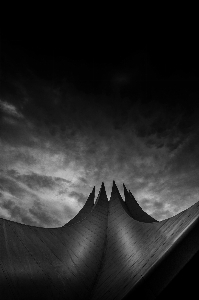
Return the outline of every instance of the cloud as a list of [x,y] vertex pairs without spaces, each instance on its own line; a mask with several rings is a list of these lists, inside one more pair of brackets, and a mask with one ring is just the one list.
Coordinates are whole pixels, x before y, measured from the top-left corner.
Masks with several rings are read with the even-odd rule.
[[153,212],[151,215],[152,217],[158,221],[161,221],[172,217],[174,215],[170,212],[172,211],[166,210],[158,211],[160,210]]
[[162,210],[165,208],[165,204],[164,202],[156,201],[158,200],[153,201],[152,202],[150,198],[143,198],[142,200],[141,198],[140,204],[144,211],[145,210]]
[[[195,130],[186,140],[184,144],[175,151],[174,152],[174,157],[171,162],[171,175],[180,175],[194,172],[199,169],[199,139],[198,141],[199,130]],[[188,180],[188,175],[187,178]]]
[[33,154],[31,150],[25,147],[14,147],[4,142],[0,142],[1,154],[0,159],[0,163],[2,170],[6,171],[5,170],[13,168],[14,165],[21,164],[28,166],[29,168],[36,164],[37,160],[37,159]]
[[69,222],[72,219],[76,216],[79,211],[76,211],[71,207],[67,205],[64,205],[62,208],[62,214],[59,214],[63,217],[59,219],[62,219],[63,220],[62,222],[62,226]]
[[[106,95],[87,94],[71,88],[69,82],[51,85],[47,82],[35,77],[15,81],[15,88],[18,92],[16,102],[13,94],[4,99],[2,113],[1,155],[0,162],[5,173],[9,177],[13,179],[13,189],[8,181],[3,183],[5,189],[17,197],[25,197],[34,191],[42,202],[51,199],[56,203],[62,199],[66,202],[73,198],[72,206],[77,208],[78,202],[83,204],[95,184],[97,189],[104,180],[109,195],[113,179],[115,179],[119,187],[124,182],[141,203],[149,211],[162,217],[176,212],[178,207],[184,208],[189,201],[190,204],[196,199],[199,164],[197,130],[197,113],[189,109],[185,113],[185,108],[180,106],[180,101],[175,102],[164,97],[164,101],[155,100],[146,102],[139,99],[123,98],[118,94],[118,101]],[[121,90],[128,77],[121,77],[122,72],[116,73],[115,84],[119,82]],[[141,200],[148,197],[150,203],[145,203]],[[17,119],[15,112],[24,116]],[[160,203],[171,204],[169,208]]]
[[10,220],[21,223],[23,224],[36,226],[37,224],[33,218],[28,214],[27,210],[16,204],[16,202],[8,199],[4,200],[1,199],[0,206],[1,209],[5,209],[8,212]]
[[8,213],[9,217],[6,217],[6,219],[10,218],[9,219],[15,222],[17,222],[28,225],[43,227],[58,227],[64,224],[62,219],[60,220],[58,212],[55,208],[54,211],[52,208],[44,206],[41,202],[35,200],[34,203],[31,208],[28,209],[16,204],[16,201],[7,199],[1,199],[0,206],[0,208],[4,210]]
[[23,118],[22,114],[20,114],[17,110],[15,106],[5,101],[0,100],[0,110],[1,110],[6,114],[11,116],[15,118]]
[[83,193],[75,191],[73,191],[67,195],[70,197],[73,197],[77,199],[77,201],[81,203],[81,204],[85,204],[86,201],[88,197],[89,196],[85,196]]
[[87,199],[82,193],[75,192],[75,187],[71,187],[71,182],[60,177],[45,176],[34,173],[21,175],[16,169],[11,169],[6,172],[1,170],[0,184],[1,182],[0,189],[1,197],[0,206],[2,209],[1,215],[5,218],[10,218],[14,221],[36,226],[47,227],[58,227],[63,225],[76,215],[81,207]]
[[34,138],[34,131],[30,123],[26,120],[25,119],[21,120],[16,120],[9,117],[4,117],[0,119],[1,133],[1,142],[3,142],[11,146],[15,146],[16,147],[20,146],[33,147],[37,144]]
[[[34,201],[34,203],[30,209],[29,208],[29,213],[33,216],[39,226],[44,227],[58,227],[62,224],[61,223],[57,216],[55,208],[54,211],[49,209],[49,208],[40,202],[38,201]],[[54,213],[55,215],[52,214]]]
[[[63,205],[57,204],[58,208],[50,203],[45,204],[44,199],[39,199],[39,197],[34,194],[19,186],[19,183],[11,179],[7,178],[1,178],[1,187],[0,185],[1,193],[0,207],[2,210],[2,217],[24,224],[45,227],[58,227],[62,225],[64,220],[68,216],[61,216],[60,210]],[[12,173],[17,173],[16,171],[12,170]]]
[[153,203],[153,207],[157,210],[163,209],[164,208],[164,204],[165,203],[156,201],[154,202]]
[[79,177],[79,182],[80,182],[84,184],[88,184],[88,180],[87,179],[83,177]]
[[140,204],[140,205],[144,211],[145,211],[154,218],[159,221],[169,218],[175,215],[179,210],[175,205],[172,205],[165,201],[164,200],[166,199],[161,199],[161,197],[159,197],[160,199],[159,201],[146,198],[141,199]]
[[2,190],[2,191],[6,192],[15,197],[19,199],[25,198],[24,197],[27,193],[24,189],[23,187],[19,186],[19,184],[13,180],[9,178],[5,177],[1,175],[0,178],[0,187]]
[[54,189],[58,184],[58,186],[64,183],[70,183],[70,181],[64,179],[59,177],[55,177],[42,175],[32,172],[30,174],[26,174],[20,175],[19,172],[18,172],[14,170],[10,170],[6,172],[12,177],[16,179],[17,181],[22,183],[28,186],[30,189],[35,190],[44,188],[49,189]]

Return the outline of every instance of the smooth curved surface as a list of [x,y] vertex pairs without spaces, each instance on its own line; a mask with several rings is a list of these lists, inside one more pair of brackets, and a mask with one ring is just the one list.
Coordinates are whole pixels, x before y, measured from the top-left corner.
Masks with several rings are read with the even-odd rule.
[[[93,299],[121,299],[133,289],[147,274],[155,265],[179,239],[189,226],[195,222],[199,214],[199,203],[174,217],[161,222],[149,223],[143,223],[133,219],[129,216],[123,207],[122,199],[116,186],[113,186],[111,197],[109,204],[109,210],[107,236],[107,248],[102,270],[97,284],[95,287]],[[147,297],[150,299],[155,299],[156,294],[151,289],[148,289]]]
[[[199,250],[198,234],[199,229],[196,225],[198,221],[199,211],[199,202],[188,209],[169,219],[159,222],[140,221],[144,212],[136,211],[139,221],[132,218],[133,210],[129,211],[129,207],[135,207],[135,198],[133,205],[129,205],[122,199],[114,181],[110,201],[108,202],[104,185],[102,184],[98,198],[94,205],[94,188],[84,207],[75,218],[61,228],[42,228],[20,224],[0,218],[0,295],[2,300],[25,299],[90,299],[94,300],[101,299],[122,299],[131,293],[135,296],[135,290],[139,291],[138,296],[144,289],[146,293],[145,298],[154,299],[177,273],[188,260],[192,256]],[[193,241],[191,250],[186,248],[186,241]],[[176,259],[183,250],[186,255],[180,261]],[[176,263],[174,268],[168,269],[174,258]],[[163,280],[156,284],[163,274],[166,269]],[[131,198],[126,197],[127,202],[130,202]]]

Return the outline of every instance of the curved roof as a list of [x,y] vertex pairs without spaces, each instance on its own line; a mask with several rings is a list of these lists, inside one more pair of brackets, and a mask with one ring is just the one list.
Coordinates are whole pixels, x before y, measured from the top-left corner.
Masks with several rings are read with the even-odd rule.
[[[94,299],[122,299],[136,288],[143,280],[161,261],[167,253],[172,257],[172,249],[194,225],[199,215],[199,202],[177,215],[164,221],[158,222],[143,211],[125,188],[125,202],[121,196],[114,181],[110,201],[108,201],[103,182],[96,202],[94,206],[94,188],[85,205],[75,218],[61,228],[42,228],[20,224],[0,218],[0,273],[1,299]],[[161,291],[161,284],[157,290],[155,282],[151,279],[148,299],[155,299],[155,295]],[[179,262],[177,270],[182,267]],[[154,270],[151,277],[155,276]]]

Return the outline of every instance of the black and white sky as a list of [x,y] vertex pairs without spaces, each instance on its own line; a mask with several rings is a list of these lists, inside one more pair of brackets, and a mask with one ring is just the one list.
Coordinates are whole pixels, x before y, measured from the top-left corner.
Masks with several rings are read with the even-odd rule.
[[0,181],[0,217],[26,224],[47,227],[55,227],[63,225],[76,215],[84,204],[95,185],[97,194],[103,181],[109,198],[114,179],[123,197],[123,182],[132,193],[142,208],[156,219],[161,220],[168,218],[187,208],[199,200],[199,66],[198,49],[191,43],[163,40],[154,42],[148,40],[136,45],[132,38],[130,41],[116,39],[109,41],[95,39],[91,36],[87,39],[83,36],[70,40],[66,37],[61,39],[16,37],[4,36],[1,41],[0,68]]

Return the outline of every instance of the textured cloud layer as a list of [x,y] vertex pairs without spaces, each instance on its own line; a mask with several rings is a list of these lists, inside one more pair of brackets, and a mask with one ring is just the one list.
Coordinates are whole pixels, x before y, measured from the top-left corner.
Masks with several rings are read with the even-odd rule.
[[[102,181],[104,180],[109,198],[113,179],[115,180],[123,196],[122,183],[127,186],[144,209],[158,219],[163,219],[169,217],[186,208],[198,200],[198,184],[197,180],[199,171],[198,142],[198,111],[194,105],[180,105],[180,101],[163,100],[155,99],[146,102],[141,96],[125,97],[116,93],[117,100],[112,95],[102,94],[89,94],[79,91],[66,80],[58,83],[53,86],[48,82],[40,79],[32,74],[27,77],[13,80],[10,89],[3,92],[0,101],[1,118],[0,123],[1,134],[0,139],[1,155],[0,159],[1,171],[1,203],[2,213],[5,217],[40,226],[57,226],[63,224],[75,215],[85,202],[95,184],[97,194]],[[116,73],[111,75],[112,84],[122,86],[128,84],[129,74]]]

